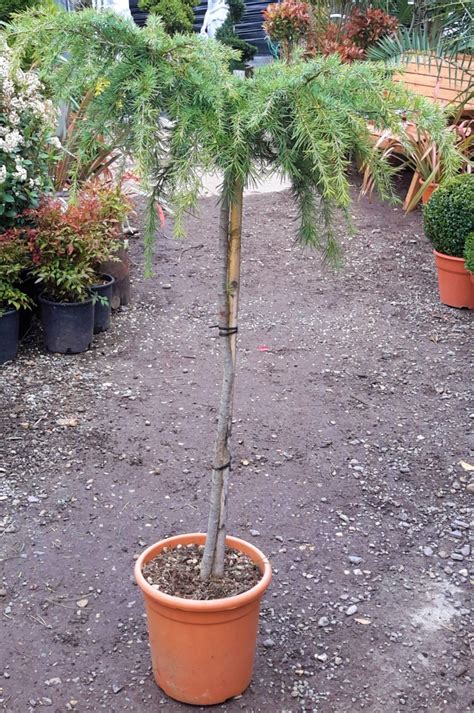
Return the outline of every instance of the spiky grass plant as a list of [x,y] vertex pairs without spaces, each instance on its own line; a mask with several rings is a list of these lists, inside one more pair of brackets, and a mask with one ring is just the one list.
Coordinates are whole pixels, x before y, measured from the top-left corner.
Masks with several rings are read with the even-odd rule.
[[58,101],[66,98],[78,87],[101,86],[88,105],[88,114],[106,133],[125,132],[127,149],[134,158],[149,194],[146,245],[148,270],[155,238],[156,200],[165,197],[174,204],[176,233],[183,234],[183,216],[196,205],[204,172],[219,171],[222,177],[218,247],[218,309],[224,368],[212,473],[211,502],[206,544],[201,569],[202,578],[223,575],[227,511],[227,498],[231,464],[230,440],[236,361],[243,189],[277,170],[290,181],[299,216],[298,235],[302,244],[320,248],[326,256],[336,262],[339,252],[332,228],[333,211],[340,209],[348,216],[350,193],[347,173],[352,156],[371,164],[375,184],[383,197],[390,197],[390,165],[372,150],[368,119],[381,129],[404,130],[398,114],[403,110],[449,152],[453,145],[440,110],[422,98],[412,96],[400,85],[394,85],[386,68],[367,63],[341,64],[336,56],[291,64],[276,62],[256,71],[251,79],[236,78],[226,69],[234,54],[219,43],[196,36],[168,36],[157,18],[151,18],[143,30],[114,15],[84,11],[50,19],[43,13],[30,14],[15,22],[11,29],[18,58],[32,45],[37,64]]

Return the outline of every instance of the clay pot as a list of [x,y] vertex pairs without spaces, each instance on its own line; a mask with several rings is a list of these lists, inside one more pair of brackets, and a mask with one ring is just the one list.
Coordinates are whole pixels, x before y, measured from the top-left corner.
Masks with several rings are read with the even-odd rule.
[[442,303],[453,307],[474,309],[474,283],[471,279],[471,276],[464,266],[464,259],[450,256],[434,251],[436,267],[437,267],[440,300]]
[[127,247],[123,247],[115,253],[115,259],[106,261],[99,264],[96,270],[98,274],[108,274],[114,278],[114,282],[112,288],[112,292],[111,305],[112,309],[117,309],[122,305],[127,305],[130,300],[130,259]]
[[234,597],[203,601],[182,599],[162,593],[148,584],[142,573],[143,566],[153,558],[165,547],[173,547],[179,544],[204,544],[207,535],[194,533],[169,538],[156,543],[142,553],[135,564],[135,576],[145,598],[153,671],[156,682],[168,696],[185,703],[197,705],[211,705],[220,703],[243,692],[251,681],[257,636],[260,601],[271,580],[271,567],[264,554],[252,545],[234,537],[226,537],[227,545],[245,553],[257,564],[262,573],[262,579],[251,589]]
[[[429,185],[424,192],[421,199],[423,204],[427,204],[433,193],[439,186],[439,184],[434,182],[429,184]],[[419,179],[419,183],[420,187],[424,185],[425,182],[421,179]]]

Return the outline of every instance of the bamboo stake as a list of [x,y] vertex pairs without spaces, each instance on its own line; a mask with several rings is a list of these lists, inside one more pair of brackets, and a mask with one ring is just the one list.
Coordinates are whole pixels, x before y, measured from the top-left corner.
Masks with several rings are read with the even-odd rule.
[[224,197],[221,204],[219,239],[219,256],[221,272],[219,295],[219,325],[224,328],[224,336],[221,331],[224,369],[215,446],[207,537],[201,567],[201,578],[206,579],[211,576],[222,577],[224,572],[225,543],[226,531],[228,489],[230,470],[230,451],[229,442],[231,430],[236,358],[239,295],[240,285],[240,270],[243,185],[236,182],[230,204]]
[[[234,186],[234,193],[230,207],[230,219],[227,276],[227,292],[228,306],[227,323],[229,334],[226,339],[229,343],[232,362],[232,377],[228,418],[226,451],[231,461],[229,440],[231,435],[235,376],[236,368],[238,316],[240,287],[242,218],[243,206],[243,185],[237,181]],[[218,577],[222,577],[224,572],[225,542],[227,532],[228,489],[230,474],[230,466],[225,471],[221,496],[221,507],[217,541],[212,574]]]

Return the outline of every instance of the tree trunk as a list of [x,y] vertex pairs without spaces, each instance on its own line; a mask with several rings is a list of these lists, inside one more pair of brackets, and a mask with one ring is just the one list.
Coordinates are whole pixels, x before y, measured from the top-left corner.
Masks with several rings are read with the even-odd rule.
[[223,378],[218,416],[217,432],[214,448],[214,456],[207,537],[201,567],[201,578],[222,577],[224,572],[224,565],[228,488],[231,465],[230,447],[229,442],[231,433],[236,356],[238,317],[238,307],[240,284],[241,242],[243,186],[236,181],[230,202],[224,197],[221,203],[219,237],[219,250],[220,280],[218,306],[219,324],[219,335],[222,340],[223,368]]

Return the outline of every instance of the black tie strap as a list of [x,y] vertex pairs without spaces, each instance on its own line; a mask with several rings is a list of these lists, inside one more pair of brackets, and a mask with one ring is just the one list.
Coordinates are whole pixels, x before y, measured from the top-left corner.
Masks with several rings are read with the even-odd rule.
[[226,337],[231,336],[238,333],[238,328],[237,326],[233,327],[222,326],[218,325],[211,325],[210,328],[218,328],[220,337]]
[[221,466],[215,467],[213,467],[214,472],[215,471],[223,471],[227,469],[227,468],[231,469],[231,462],[230,460],[225,464]]

